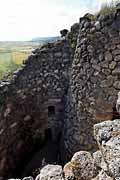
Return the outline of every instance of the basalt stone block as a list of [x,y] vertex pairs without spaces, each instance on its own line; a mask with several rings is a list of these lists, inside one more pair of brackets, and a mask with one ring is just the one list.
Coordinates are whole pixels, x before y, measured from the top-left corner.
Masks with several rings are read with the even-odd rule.
[[108,61],[112,61],[112,57],[113,58],[111,53],[108,51],[106,52],[105,53],[105,60]]
[[70,162],[65,165],[64,167],[65,179],[67,180],[71,179],[70,178],[74,180],[74,179],[79,180],[79,179],[82,180],[86,180],[91,179],[97,175],[97,168],[96,168],[92,157],[90,153],[85,151],[82,151],[75,153]]
[[120,55],[120,50],[118,49],[116,49],[112,51],[112,54],[115,55]]
[[36,180],[49,180],[47,179],[52,180],[64,180],[63,174],[62,167],[58,165],[48,165],[44,167],[40,172],[40,173],[36,178]]
[[106,121],[95,125],[94,127],[94,131],[95,137],[99,146],[100,149],[102,153],[102,155],[107,165],[107,170],[111,176],[112,177],[115,179],[119,178],[120,176],[120,142],[119,143],[120,135],[120,119],[117,119],[113,121]]
[[116,55],[118,56],[115,56],[114,60],[118,62],[119,60],[120,62],[120,55]]
[[113,85],[115,88],[116,89],[120,90],[120,81],[115,81]]
[[119,75],[120,73],[120,68],[116,67],[112,72],[113,75]]

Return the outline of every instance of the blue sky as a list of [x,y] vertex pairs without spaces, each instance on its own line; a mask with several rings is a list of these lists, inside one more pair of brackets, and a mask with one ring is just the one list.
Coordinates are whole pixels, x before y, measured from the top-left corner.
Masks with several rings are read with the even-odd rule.
[[64,28],[70,29],[70,26],[75,23],[79,21],[79,17],[83,15],[88,12],[94,13],[100,9],[102,3],[106,2],[110,2],[112,0],[0,0],[0,24],[1,22],[0,31],[0,41],[9,40],[29,40],[35,37],[54,36],[59,35],[59,31]]

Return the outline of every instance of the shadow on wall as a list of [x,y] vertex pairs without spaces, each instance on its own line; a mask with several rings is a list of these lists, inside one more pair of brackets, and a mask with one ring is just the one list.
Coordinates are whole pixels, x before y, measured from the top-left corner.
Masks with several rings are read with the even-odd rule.
[[21,174],[21,176],[22,178],[26,176],[36,176],[38,172],[39,172],[41,168],[45,166],[47,164],[60,164],[60,138],[58,135],[58,141],[53,141],[52,132],[51,128],[49,128],[45,130],[45,137],[44,142],[41,148],[37,149],[37,153],[36,151],[32,156],[32,159],[28,162]]
[[45,130],[45,142],[52,141],[52,130],[49,128]]

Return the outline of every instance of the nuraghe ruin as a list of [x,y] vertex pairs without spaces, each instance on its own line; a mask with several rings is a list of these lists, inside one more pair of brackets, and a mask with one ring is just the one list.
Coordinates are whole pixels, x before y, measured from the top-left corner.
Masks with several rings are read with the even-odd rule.
[[58,148],[61,163],[64,163],[71,158],[74,153],[79,150],[86,150],[93,153],[97,148],[96,142],[93,136],[93,125],[102,121],[113,120],[118,117],[116,110],[116,103],[117,95],[120,90],[120,13],[116,15],[112,14],[104,17],[100,17],[96,20],[91,20],[91,15],[87,14],[80,19],[79,23],[74,24],[71,28],[70,32],[67,33],[66,37],[53,43],[46,44],[39,49],[36,49],[24,62],[20,69],[13,74],[13,78],[9,81],[1,82],[0,87],[0,176],[7,177],[15,177],[17,173],[21,173],[23,169],[21,169],[22,164],[25,166],[30,160],[29,158],[33,156],[43,145],[45,143],[46,139],[53,142],[59,142]]

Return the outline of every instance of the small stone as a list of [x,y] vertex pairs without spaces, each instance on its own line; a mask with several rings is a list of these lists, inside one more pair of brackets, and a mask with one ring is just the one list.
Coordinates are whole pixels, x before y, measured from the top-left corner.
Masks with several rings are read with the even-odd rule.
[[120,41],[119,37],[115,37],[117,38],[112,38],[112,43],[115,44],[119,44],[120,42]]
[[62,56],[62,53],[61,52],[57,52],[56,54],[55,52],[55,57],[57,57],[58,58]]
[[116,55],[118,56],[115,56],[114,60],[116,61],[120,61],[120,55]]
[[64,62],[66,63],[70,61],[70,60],[66,58],[67,59],[63,59]]
[[120,55],[120,49],[116,49],[112,51],[112,54],[115,55]]
[[113,75],[120,75],[120,68],[115,68],[112,72]]
[[89,28],[90,24],[91,23],[87,21],[87,22],[84,23],[84,28],[87,28],[85,29]]
[[114,79],[112,75],[110,75],[107,77],[107,81],[108,87],[109,87],[113,85]]
[[54,73],[58,74],[57,73],[59,72],[57,68],[55,71],[54,69]]
[[0,129],[0,134],[1,136],[4,131],[4,129]]
[[115,69],[116,63],[117,62],[112,61],[109,65],[109,67],[111,70]]
[[33,177],[30,176],[28,177],[23,178],[23,180],[34,180]]
[[42,80],[38,80],[37,83],[39,85],[43,84],[42,83]]
[[117,89],[120,90],[120,81],[115,81],[116,82],[112,85]]
[[30,114],[29,116],[28,114],[26,117],[25,115],[24,121],[29,121],[31,118]]
[[107,80],[103,80],[100,85],[100,87],[107,88],[108,87]]
[[108,61],[112,61],[112,55],[108,50],[105,54],[105,60]]
[[80,44],[86,44],[88,40],[87,38],[83,38],[82,40],[81,38]]
[[98,59],[99,57],[99,61],[101,61],[105,58],[104,57],[103,53],[100,53]]
[[61,92],[63,90],[61,88],[57,88],[56,90],[57,92]]
[[117,47],[113,44],[112,43],[110,49],[113,50]]
[[9,128],[15,128],[13,127],[17,126],[17,122],[15,122],[9,126],[11,127]]
[[100,62],[99,65],[103,68],[108,68],[109,67],[109,63],[102,61],[104,62]]
[[101,69],[99,65],[92,65],[92,66],[95,70],[100,71]]
[[117,48],[120,49],[120,44],[119,45],[118,43]]
[[11,112],[11,106],[9,104],[8,106],[5,110],[4,113],[4,117],[10,116],[9,115]]
[[111,74],[111,70],[109,69],[102,69],[103,74],[107,76]]
[[90,33],[93,34],[96,32],[96,28],[94,27],[90,29]]
[[100,27],[100,22],[98,21],[97,20],[95,24],[96,30],[100,30],[101,26]]
[[87,49],[89,53],[93,53],[94,51],[94,50],[93,46],[89,45],[87,48]]

